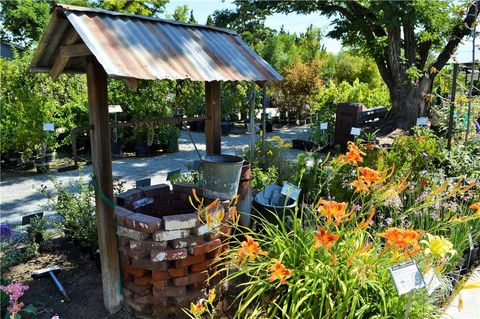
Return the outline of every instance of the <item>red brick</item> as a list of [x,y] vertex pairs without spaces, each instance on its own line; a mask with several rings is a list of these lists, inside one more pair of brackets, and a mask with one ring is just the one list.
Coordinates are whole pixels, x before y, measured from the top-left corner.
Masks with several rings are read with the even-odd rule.
[[185,276],[186,272],[186,268],[184,267],[179,267],[177,268],[169,268],[167,271],[171,277],[176,278]]
[[136,230],[121,226],[117,226],[117,235],[120,236],[140,241],[147,239],[151,237],[151,234],[149,233]]
[[167,184],[156,184],[158,185],[154,185],[145,187],[141,187],[140,190],[142,190],[144,194],[144,197],[156,197],[163,194],[170,193],[170,186]]
[[194,303],[198,301],[198,300],[206,297],[206,291],[199,290],[199,291],[192,292],[186,293],[188,294],[184,296],[172,297],[171,299],[173,302],[175,306],[185,307],[190,305],[190,303]]
[[118,243],[119,247],[129,247],[130,243],[130,239],[125,237],[118,237]]
[[167,242],[148,240],[139,241],[135,240],[130,240],[129,247],[132,250],[151,250],[155,248],[166,248],[168,244]]
[[148,250],[133,250],[129,249],[119,248],[119,250],[123,253],[124,249],[126,251],[126,255],[132,258],[132,262],[134,260],[142,260],[148,258],[150,254],[150,251]]
[[190,237],[190,230],[188,229],[181,229],[179,230],[173,230],[167,231],[161,230],[154,232],[153,237],[154,241],[169,241],[177,239],[186,238]]
[[145,296],[151,294],[152,288],[151,290],[151,285],[135,285],[134,283],[130,282],[125,282],[124,284],[127,289],[140,296]]
[[151,284],[152,280],[152,277],[148,275],[141,277],[134,277],[133,282],[136,285],[147,285]]
[[164,224],[164,229],[168,231],[172,230],[187,229],[195,227],[197,220],[197,214],[195,213],[192,213],[188,214],[180,214],[168,216],[164,216],[163,218]]
[[188,286],[189,291],[194,291],[192,292],[200,291],[207,288],[207,282],[204,281],[204,282],[195,283]]
[[129,274],[130,274],[137,277],[141,277],[146,274],[147,271],[143,269],[138,268],[127,264],[123,264],[122,266],[123,270]]
[[197,272],[207,270],[210,266],[213,261],[213,259],[206,259],[206,260],[200,263],[189,266],[189,270],[192,272]]
[[132,259],[131,262],[132,266],[143,269],[153,271],[165,271],[168,267],[168,263],[166,262],[154,262],[150,260],[150,258],[146,259]]
[[124,225],[125,223],[125,218],[133,213],[132,211],[127,209],[120,206],[116,206],[115,209],[115,214],[117,225]]
[[173,284],[176,286],[184,286],[188,284],[188,277],[186,276],[184,277],[182,277],[173,279]]
[[156,286],[154,286],[153,291],[153,295],[157,297],[171,297],[182,296],[186,295],[186,287],[184,286],[174,287],[176,286],[169,286],[161,288]]
[[187,276],[188,280],[186,284],[189,285],[204,282],[208,279],[208,271],[200,271],[202,272],[189,273]]
[[166,271],[152,271],[152,280],[155,281],[168,280],[170,277],[169,273]]
[[202,262],[206,259],[205,254],[201,254],[203,255],[189,256],[184,259],[175,261],[175,266],[176,268],[185,267]]
[[206,257],[212,259],[213,259],[217,258],[220,253],[221,253],[222,247],[215,249],[207,253],[206,252]]
[[174,249],[170,249],[166,248],[168,249],[155,249],[151,251],[150,256],[153,262],[154,261],[158,261],[156,262],[175,260],[184,259],[188,256],[186,248]]
[[153,283],[153,287],[158,289],[162,289],[169,286],[170,285],[169,280],[160,280],[158,281],[154,281]]
[[122,206],[127,209],[126,205],[127,206],[133,202],[144,197],[143,191],[139,189],[131,189],[116,196],[116,202],[118,206]]
[[190,247],[189,249],[189,253],[193,255],[196,255],[205,254],[221,246],[221,240],[217,238],[216,240],[211,241],[204,244],[198,245],[194,247]]
[[129,298],[126,302],[131,308],[141,313],[147,313],[151,311],[150,308],[151,307],[147,304],[135,302],[137,301],[130,299]]
[[130,290],[124,287],[123,288],[123,295],[125,299],[133,298],[133,294],[135,294]]
[[161,228],[162,224],[162,219],[144,214],[139,213],[135,213],[125,217],[125,225],[133,229],[145,232],[152,233],[157,230]]
[[176,249],[179,248],[183,248],[195,246],[205,243],[204,236],[192,236],[194,237],[190,237],[182,239],[177,239],[169,241],[168,243],[171,247]]

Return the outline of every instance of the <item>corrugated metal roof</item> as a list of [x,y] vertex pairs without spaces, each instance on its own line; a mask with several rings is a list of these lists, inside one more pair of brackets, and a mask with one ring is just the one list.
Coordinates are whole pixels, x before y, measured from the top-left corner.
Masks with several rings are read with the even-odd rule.
[[[67,33],[68,26],[62,25],[62,19],[55,16],[64,14],[82,40],[110,76],[151,80],[158,79],[190,79],[196,81],[238,80],[255,81],[273,81],[284,79],[256,53],[242,41],[236,33],[230,30],[200,25],[195,25],[162,19],[118,13],[103,10],[64,5],[60,5],[55,8],[53,17],[40,43],[37,53],[32,62],[32,70],[39,69],[48,71],[52,66],[58,53],[62,39]],[[77,70],[82,67],[82,59],[72,58],[65,70]],[[54,49],[47,47],[55,45]]]

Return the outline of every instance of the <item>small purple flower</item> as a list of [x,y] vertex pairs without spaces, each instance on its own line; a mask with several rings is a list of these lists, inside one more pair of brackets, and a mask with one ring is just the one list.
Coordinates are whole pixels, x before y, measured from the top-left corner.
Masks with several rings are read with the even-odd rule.
[[361,210],[362,206],[357,204],[354,204],[353,207],[354,211],[358,212],[359,211]]
[[388,217],[385,221],[388,226],[389,226],[393,223],[393,219],[389,217],[389,219]]
[[474,121],[476,132],[476,134],[480,134],[480,123],[476,120]]
[[424,153],[423,151],[422,156],[426,159],[429,157],[427,153],[425,152]]
[[56,314],[50,319],[60,319],[59,315],[57,314]]
[[427,175],[427,171],[426,170],[422,170],[420,174],[421,174],[421,177],[425,177]]
[[9,240],[11,237],[12,232],[10,226],[5,224],[0,224],[0,241],[4,242]]
[[430,214],[431,218],[438,221],[440,220],[440,214],[438,212],[434,212]]

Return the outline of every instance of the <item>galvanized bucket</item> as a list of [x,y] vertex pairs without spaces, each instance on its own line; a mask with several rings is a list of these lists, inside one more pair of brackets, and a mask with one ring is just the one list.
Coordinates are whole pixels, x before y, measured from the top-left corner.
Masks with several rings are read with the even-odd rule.
[[224,200],[231,199],[237,194],[243,162],[241,157],[229,155],[206,155],[201,157],[201,169],[205,183],[204,184],[204,191],[203,195],[208,198],[213,199],[219,198],[219,199]]

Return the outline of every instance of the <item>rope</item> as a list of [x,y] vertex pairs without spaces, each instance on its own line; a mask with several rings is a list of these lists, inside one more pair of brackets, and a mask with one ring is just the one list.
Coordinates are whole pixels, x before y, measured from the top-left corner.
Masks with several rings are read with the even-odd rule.
[[112,200],[109,199],[107,195],[103,193],[103,192],[99,186],[96,176],[93,173],[92,180],[94,188],[99,196],[103,201],[105,203],[112,208],[115,208],[116,205],[114,204]]
[[192,142],[193,145],[197,154],[197,155],[201,161],[201,156],[195,143],[192,137],[189,129],[187,125],[183,122],[181,122],[182,124],[182,126],[184,126],[189,137],[191,142]]

